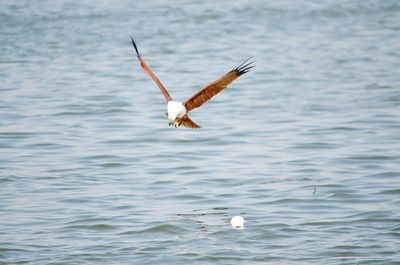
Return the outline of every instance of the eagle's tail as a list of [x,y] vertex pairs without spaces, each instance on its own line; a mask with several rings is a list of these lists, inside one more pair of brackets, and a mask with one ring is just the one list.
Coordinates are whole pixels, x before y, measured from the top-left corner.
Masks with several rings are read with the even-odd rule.
[[182,118],[181,126],[182,125],[188,128],[197,129],[202,127],[200,126],[194,122],[186,115]]

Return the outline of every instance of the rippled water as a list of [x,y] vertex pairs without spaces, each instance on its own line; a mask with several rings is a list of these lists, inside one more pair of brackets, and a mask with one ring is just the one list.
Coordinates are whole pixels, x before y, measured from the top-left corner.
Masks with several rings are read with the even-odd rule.
[[[194,1],[144,1],[139,4],[132,1],[1,1],[0,7],[0,264],[399,264],[400,258],[400,5],[398,1]],[[133,34],[143,56],[176,100],[184,101],[204,85],[217,78],[249,56],[254,56],[257,67],[239,79],[209,103],[190,114],[193,120],[204,127],[200,130],[169,127],[164,114],[166,107],[163,97],[151,79],[140,68],[129,41]],[[246,218],[245,230],[232,230],[229,221],[235,214]]]

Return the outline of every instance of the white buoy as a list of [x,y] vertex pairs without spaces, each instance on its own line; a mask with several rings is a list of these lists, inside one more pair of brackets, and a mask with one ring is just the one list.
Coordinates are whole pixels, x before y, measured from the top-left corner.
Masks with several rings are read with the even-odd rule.
[[244,221],[245,221],[243,217],[239,216],[236,216],[231,219],[231,224],[234,229],[243,229],[244,227]]

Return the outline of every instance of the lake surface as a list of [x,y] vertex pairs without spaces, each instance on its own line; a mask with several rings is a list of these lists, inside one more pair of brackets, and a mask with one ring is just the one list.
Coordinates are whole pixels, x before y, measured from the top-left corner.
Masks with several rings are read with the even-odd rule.
[[[1,1],[0,7],[0,264],[400,264],[400,1],[196,1],[183,1]],[[142,55],[176,100],[184,101],[205,85],[224,74],[252,55],[257,66],[207,104],[191,113],[191,118],[204,128],[197,130],[168,127],[164,97],[154,83],[140,67],[130,42],[132,34]],[[231,229],[230,220],[235,214],[246,218],[245,229]]]

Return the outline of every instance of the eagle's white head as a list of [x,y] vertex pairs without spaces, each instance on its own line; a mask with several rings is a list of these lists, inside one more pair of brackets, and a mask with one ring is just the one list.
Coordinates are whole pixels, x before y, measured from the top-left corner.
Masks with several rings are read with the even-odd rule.
[[167,106],[169,125],[174,125],[175,127],[179,127],[181,123],[181,119],[187,114],[187,111],[183,103],[174,101],[168,101]]

